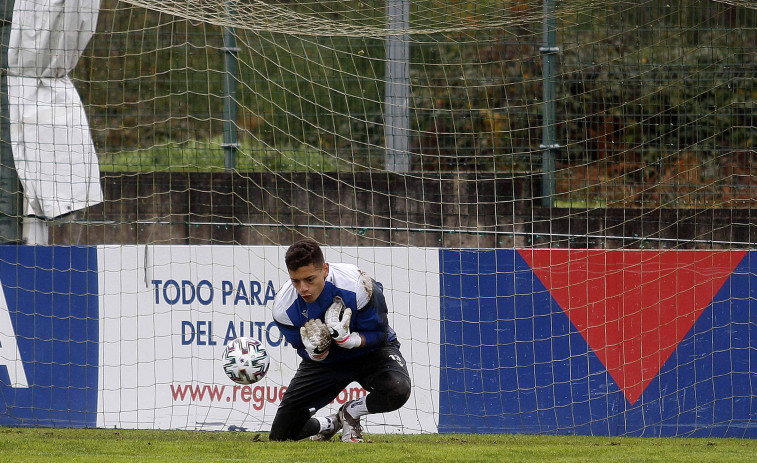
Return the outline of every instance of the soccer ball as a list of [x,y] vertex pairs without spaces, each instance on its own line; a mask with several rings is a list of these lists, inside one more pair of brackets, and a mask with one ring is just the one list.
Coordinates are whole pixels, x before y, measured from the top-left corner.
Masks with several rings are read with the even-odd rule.
[[222,354],[223,368],[227,376],[233,381],[239,384],[249,384],[256,383],[266,375],[269,367],[269,357],[267,352],[260,341],[247,337],[239,337],[228,343]]

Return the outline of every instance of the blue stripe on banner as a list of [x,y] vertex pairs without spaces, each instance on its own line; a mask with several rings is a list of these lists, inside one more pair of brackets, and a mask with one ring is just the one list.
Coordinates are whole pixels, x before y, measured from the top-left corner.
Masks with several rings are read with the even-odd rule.
[[0,278],[29,388],[11,387],[7,369],[0,365],[0,425],[68,427],[94,427],[96,423],[98,388],[98,355],[99,329],[97,247],[68,247],[0,246]]
[[749,366],[757,364],[757,289],[757,254],[749,252],[741,262],[638,400],[631,404],[586,341],[516,250],[440,250],[441,282],[441,319],[440,411],[439,432],[584,434],[593,435],[757,437],[757,383]]

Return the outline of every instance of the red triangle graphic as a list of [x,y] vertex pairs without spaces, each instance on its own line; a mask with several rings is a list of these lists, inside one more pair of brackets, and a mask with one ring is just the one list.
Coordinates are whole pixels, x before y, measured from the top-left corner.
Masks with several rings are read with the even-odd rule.
[[518,251],[523,257],[603,363],[630,403],[634,404],[685,336],[745,255],[747,251],[714,250],[571,250],[538,249]]

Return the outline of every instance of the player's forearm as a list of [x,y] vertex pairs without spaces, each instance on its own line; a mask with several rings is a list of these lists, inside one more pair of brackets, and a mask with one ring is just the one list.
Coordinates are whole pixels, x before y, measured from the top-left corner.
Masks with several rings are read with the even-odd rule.
[[384,331],[359,331],[362,341],[360,347],[372,347],[384,344],[388,338],[388,332]]
[[294,327],[289,325],[285,325],[277,322],[277,326],[287,343],[299,351],[301,348],[304,352],[304,346],[298,329]]

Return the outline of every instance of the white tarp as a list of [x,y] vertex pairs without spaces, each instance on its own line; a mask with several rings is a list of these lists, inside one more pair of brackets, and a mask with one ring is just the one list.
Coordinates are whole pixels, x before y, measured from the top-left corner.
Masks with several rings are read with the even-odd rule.
[[8,53],[8,83],[11,141],[16,168],[24,191],[27,207],[23,214],[47,218],[52,218],[102,202],[99,166],[86,115],[80,98],[69,76],[95,31],[99,9],[99,0],[15,0]]

